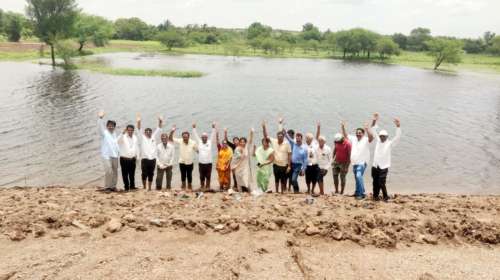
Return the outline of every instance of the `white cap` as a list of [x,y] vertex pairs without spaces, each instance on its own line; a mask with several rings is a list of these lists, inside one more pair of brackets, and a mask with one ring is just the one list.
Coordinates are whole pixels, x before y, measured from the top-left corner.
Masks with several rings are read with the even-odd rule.
[[388,136],[388,132],[386,130],[382,130],[379,132],[379,136]]
[[342,140],[343,136],[341,133],[336,133],[334,137],[334,141],[337,142]]
[[208,135],[205,131],[203,134],[202,132],[202,137],[208,137]]

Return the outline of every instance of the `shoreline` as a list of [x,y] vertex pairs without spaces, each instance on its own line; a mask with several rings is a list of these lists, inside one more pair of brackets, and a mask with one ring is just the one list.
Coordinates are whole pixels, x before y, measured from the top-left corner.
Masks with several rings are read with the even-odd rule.
[[494,279],[500,274],[500,267],[494,265],[500,261],[500,196],[490,195],[477,196],[436,194],[398,195],[388,203],[367,200],[357,201],[351,197],[333,196],[315,198],[312,204],[305,203],[306,195],[268,194],[255,198],[248,194],[205,193],[198,199],[195,193],[143,191],[106,194],[87,187],[73,188],[60,186],[36,188],[16,187],[0,189],[0,245],[3,249],[0,259],[0,279],[137,279],[146,276],[150,279],[262,279],[378,279]]

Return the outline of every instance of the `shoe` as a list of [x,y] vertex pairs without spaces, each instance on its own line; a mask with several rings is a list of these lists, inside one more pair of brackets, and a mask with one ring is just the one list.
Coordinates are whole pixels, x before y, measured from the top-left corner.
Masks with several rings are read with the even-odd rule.
[[356,196],[355,199],[358,200],[364,200],[365,198],[364,194],[363,196]]

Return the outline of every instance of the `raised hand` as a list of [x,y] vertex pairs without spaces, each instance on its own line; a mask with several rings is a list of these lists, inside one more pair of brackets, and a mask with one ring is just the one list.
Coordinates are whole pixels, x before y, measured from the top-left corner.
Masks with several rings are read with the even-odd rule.
[[214,128],[215,130],[216,126],[216,122],[214,122],[216,121],[212,122],[212,128]]
[[174,124],[171,129],[172,132],[175,132],[177,129],[176,125]]
[[105,112],[101,110],[101,111],[98,112],[98,116],[99,118],[103,118],[105,116]]
[[374,113],[373,114],[373,120],[377,121],[379,118],[379,114],[380,113],[376,112]]
[[281,116],[278,121],[280,125],[281,124],[282,124],[284,120]]
[[194,122],[193,121],[192,128],[196,128],[196,123]]
[[136,121],[139,122],[141,121],[141,114],[140,113],[136,113]]
[[396,127],[400,127],[400,122],[399,118],[395,118],[394,121],[394,122],[396,126]]

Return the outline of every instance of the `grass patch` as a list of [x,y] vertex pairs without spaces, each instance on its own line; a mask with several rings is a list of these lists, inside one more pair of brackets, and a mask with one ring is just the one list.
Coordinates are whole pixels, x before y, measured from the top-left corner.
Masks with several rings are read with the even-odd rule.
[[71,68],[74,69],[87,70],[93,72],[107,74],[111,75],[126,76],[134,76],[157,77],[166,77],[189,78],[193,78],[202,77],[204,74],[198,71],[183,71],[161,70],[150,70],[130,68],[114,68],[105,66],[97,63],[82,62],[78,62]]

